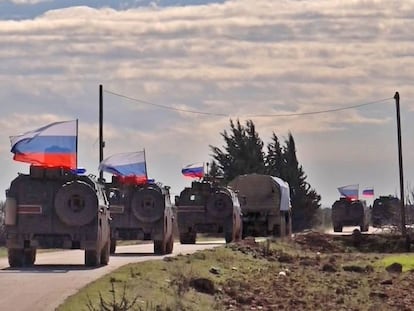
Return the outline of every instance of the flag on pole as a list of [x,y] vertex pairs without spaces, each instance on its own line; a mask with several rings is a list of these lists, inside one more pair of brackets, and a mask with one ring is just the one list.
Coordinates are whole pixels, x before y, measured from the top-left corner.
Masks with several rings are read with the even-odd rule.
[[358,200],[359,194],[359,184],[352,184],[354,185],[349,185],[337,188],[339,192],[341,195],[342,196],[352,200]]
[[194,178],[202,178],[204,175],[204,163],[194,163],[184,167],[182,170],[182,174],[187,177]]
[[148,180],[146,166],[145,151],[138,151],[140,152],[119,153],[108,157],[101,162],[99,166],[99,171],[103,171],[118,176],[122,177],[126,180],[131,180],[133,179],[135,183],[144,183]]
[[372,188],[366,188],[368,189],[364,189],[362,192],[362,195],[366,197],[373,198],[374,196],[374,189]]
[[11,151],[14,155],[13,159],[17,161],[30,163],[37,166],[52,167],[62,167],[72,169],[77,169],[77,146],[78,124],[77,120],[55,122],[35,130],[27,132],[23,134],[15,136],[10,136],[11,147]]

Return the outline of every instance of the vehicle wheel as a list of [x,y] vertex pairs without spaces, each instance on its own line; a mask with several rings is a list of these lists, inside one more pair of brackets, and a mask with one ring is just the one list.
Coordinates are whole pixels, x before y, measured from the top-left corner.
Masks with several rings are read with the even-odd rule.
[[103,247],[101,251],[100,262],[103,265],[107,265],[109,263],[110,253],[110,242],[107,242],[104,247]]
[[10,267],[14,268],[15,267],[23,267],[24,265],[25,256],[24,255],[24,249],[20,249],[10,248],[8,250],[8,259]]
[[237,233],[236,234],[235,241],[237,242],[242,240],[243,236],[243,224],[241,221],[240,226],[240,227]]
[[90,267],[94,267],[99,266],[100,262],[100,253],[96,250],[85,250],[85,265]]
[[225,242],[227,243],[231,243],[233,240],[233,232],[226,231],[225,234]]
[[172,233],[167,243],[166,248],[166,254],[171,254],[173,251],[174,241],[174,237]]
[[279,237],[281,236],[281,232],[280,225],[276,224],[273,227],[272,236],[275,237]]
[[162,240],[154,240],[154,254],[158,255],[162,255],[166,254],[166,242]]
[[110,254],[115,254],[116,250],[116,246],[117,242],[116,239],[111,239],[110,242]]
[[62,222],[70,226],[82,226],[87,224],[97,217],[98,209],[98,199],[95,190],[88,184],[82,181],[75,180],[65,184],[56,192],[54,203],[56,213]]
[[195,244],[196,242],[196,232],[187,232],[185,233],[180,233],[180,243],[183,244]]
[[36,248],[31,248],[27,249],[24,249],[24,265],[27,266],[32,266],[34,264],[36,257]]

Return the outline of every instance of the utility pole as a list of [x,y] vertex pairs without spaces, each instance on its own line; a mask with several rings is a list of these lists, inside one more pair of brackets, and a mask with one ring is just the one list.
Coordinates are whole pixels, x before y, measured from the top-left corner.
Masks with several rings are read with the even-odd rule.
[[398,92],[396,92],[394,96],[394,97],[396,104],[397,126],[398,147],[399,167],[400,190],[401,216],[401,230],[402,236],[406,236],[407,232],[406,231],[405,206],[404,199],[404,190],[403,167],[402,150],[401,133],[400,110],[400,97]]
[[[103,140],[103,86],[99,84],[99,162],[100,164],[103,160],[103,149],[105,144]],[[99,180],[103,182],[103,171],[99,171]]]

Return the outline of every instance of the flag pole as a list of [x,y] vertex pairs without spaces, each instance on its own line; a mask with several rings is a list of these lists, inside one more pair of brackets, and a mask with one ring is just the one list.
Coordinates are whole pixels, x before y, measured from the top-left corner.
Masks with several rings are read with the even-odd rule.
[[75,166],[75,170],[79,169],[78,168],[78,119],[76,119],[76,153]]
[[[103,135],[103,87],[101,83],[99,86],[99,165],[103,160],[103,150],[104,146]],[[103,181],[103,170],[99,171],[99,181]]]
[[145,147],[143,150],[144,155],[144,159],[145,171],[146,176],[145,176],[147,181],[148,181],[148,177],[147,168],[146,160]]

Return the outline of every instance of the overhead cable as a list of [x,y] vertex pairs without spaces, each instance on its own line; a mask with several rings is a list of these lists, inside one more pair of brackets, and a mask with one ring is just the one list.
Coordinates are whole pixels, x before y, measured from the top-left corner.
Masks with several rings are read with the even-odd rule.
[[[241,116],[246,118],[267,117],[288,117],[318,114],[336,112],[345,110],[358,108],[361,107],[381,103],[393,99],[392,97],[364,103],[348,106],[323,110],[307,112],[294,113],[272,114],[261,114],[249,115]],[[182,112],[189,113],[204,115],[218,116],[227,117],[232,117],[228,114],[206,112],[195,110],[184,109],[158,104],[143,100],[124,95],[108,90],[104,90],[104,92],[133,101],[153,106],[160,108],[165,109]]]

